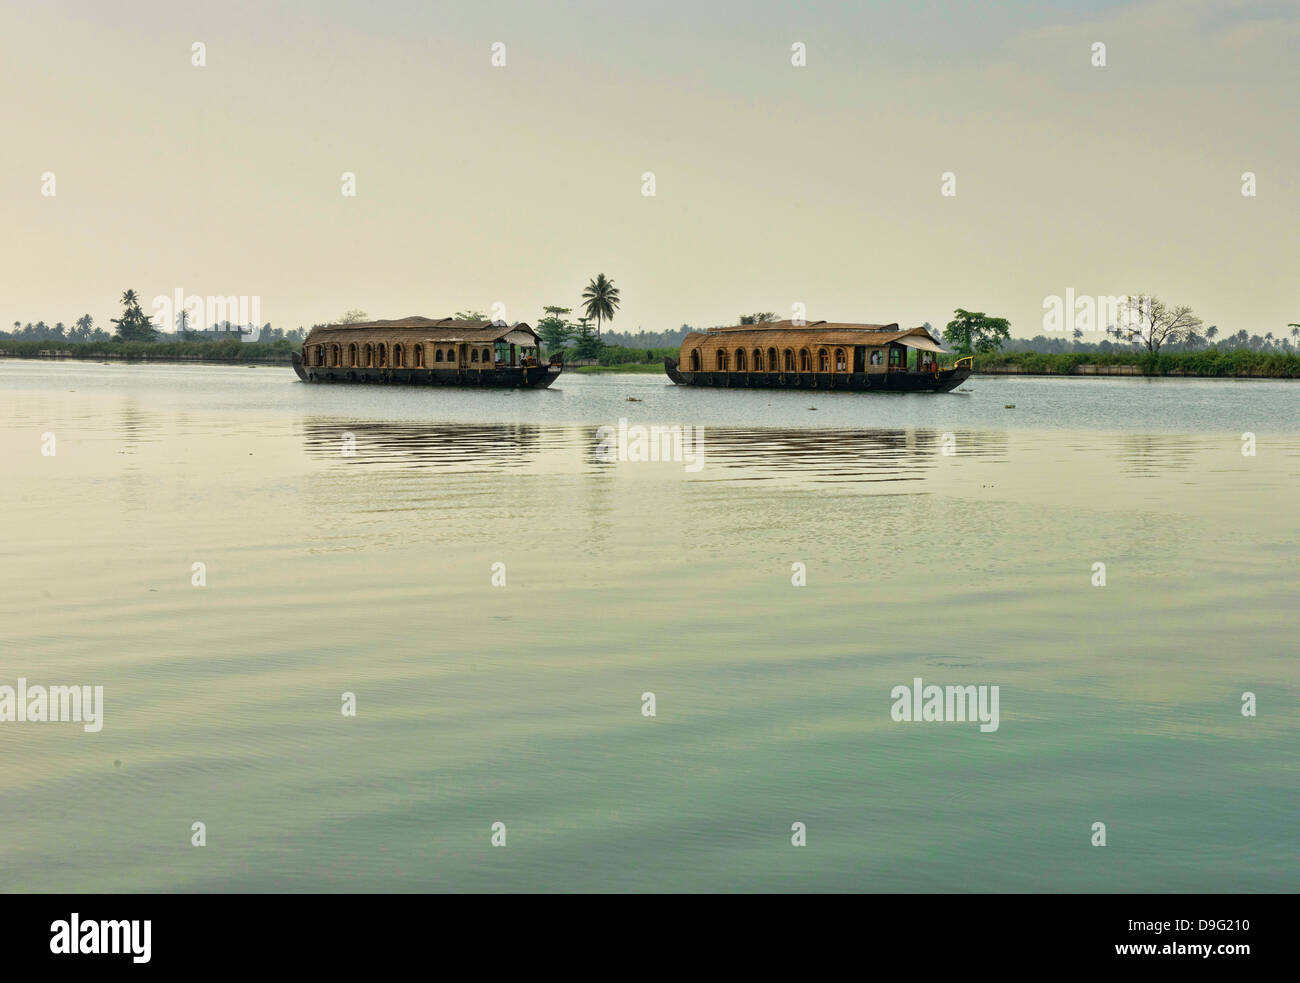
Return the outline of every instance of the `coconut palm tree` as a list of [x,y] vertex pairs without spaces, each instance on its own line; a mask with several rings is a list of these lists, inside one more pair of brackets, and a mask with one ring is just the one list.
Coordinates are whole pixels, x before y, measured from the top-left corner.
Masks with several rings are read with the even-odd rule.
[[121,296],[124,309],[122,318],[109,320],[116,325],[119,339],[125,341],[152,341],[156,333],[152,323],[152,319],[141,310],[136,292],[130,288]]
[[620,293],[614,282],[602,273],[591,280],[582,295],[583,304],[587,317],[597,319],[597,337],[599,337],[603,320],[612,320],[620,303]]

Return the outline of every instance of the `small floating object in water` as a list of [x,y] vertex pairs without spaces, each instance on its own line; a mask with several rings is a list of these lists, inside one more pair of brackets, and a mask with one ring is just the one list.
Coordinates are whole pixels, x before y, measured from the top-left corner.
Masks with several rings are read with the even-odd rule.
[[635,397],[629,396],[625,401],[634,402],[641,402],[641,399]]
[[817,409],[817,407],[808,407],[809,411],[816,411]]
[[1004,408],[1009,409],[1013,409],[1015,408],[1015,404],[1006,404],[1005,403]]

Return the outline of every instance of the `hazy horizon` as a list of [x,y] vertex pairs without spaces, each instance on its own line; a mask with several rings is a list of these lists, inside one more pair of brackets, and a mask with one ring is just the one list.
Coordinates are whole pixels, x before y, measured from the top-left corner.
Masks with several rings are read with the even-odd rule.
[[[585,282],[602,271],[621,288],[623,304],[607,331],[637,332],[733,323],[740,312],[805,310],[808,319],[944,325],[957,306],[1007,317],[1017,338],[1041,334],[1045,296],[1151,294],[1193,309],[1222,332],[1280,333],[1299,318],[1296,244],[1300,11],[1295,3],[1171,2],[846,7],[816,0],[791,11],[770,3],[625,7],[483,3],[459,11],[412,4],[135,3],[123,10],[79,1],[11,9],[3,16],[14,45],[0,72],[10,92],[0,170],[5,237],[0,323],[72,321],[87,312],[107,331],[128,287],[148,305],[155,295],[260,296],[262,321],[287,329],[333,320],[352,307],[379,319],[505,307],[507,320],[535,323],[546,303],[576,308]],[[356,174],[356,197],[341,195],[342,173]],[[1257,197],[1242,196],[1242,174],[1256,174]],[[943,173],[956,174],[956,196],[940,195]],[[791,65],[793,43],[806,44],[806,66]],[[1106,44],[1106,67],[1092,66],[1094,42]],[[205,44],[206,66],[191,65],[193,43]],[[656,195],[642,195],[643,173],[655,173]],[[493,43],[505,43],[505,66],[493,66]],[[55,175],[56,195],[42,195],[46,173]]]

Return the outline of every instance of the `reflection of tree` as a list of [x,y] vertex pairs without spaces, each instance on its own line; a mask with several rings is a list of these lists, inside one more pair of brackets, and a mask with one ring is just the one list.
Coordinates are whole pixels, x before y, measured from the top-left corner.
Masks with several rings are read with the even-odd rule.
[[1165,471],[1185,471],[1196,449],[1192,438],[1173,435],[1126,434],[1121,437],[1119,448],[1122,473],[1139,476],[1153,476]]

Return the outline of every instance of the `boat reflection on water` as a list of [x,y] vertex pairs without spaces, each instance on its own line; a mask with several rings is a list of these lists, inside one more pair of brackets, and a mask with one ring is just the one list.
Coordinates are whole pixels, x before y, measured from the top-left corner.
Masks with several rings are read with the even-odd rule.
[[329,423],[307,422],[302,430],[305,448],[309,456],[318,459],[337,459],[343,463],[366,466],[375,465],[423,468],[449,472],[460,472],[524,468],[538,455],[546,442],[561,442],[563,428],[547,428],[523,424],[438,424],[403,422],[338,421]]
[[[1008,437],[1003,431],[960,431],[955,433],[928,429],[701,428],[644,425],[639,448],[617,438],[616,427],[514,424],[437,424],[402,422],[337,421],[305,423],[302,435],[308,456],[320,460],[335,460],[346,466],[428,469],[448,473],[515,471],[536,468],[545,457],[545,471],[608,474],[626,466],[635,466],[629,474],[680,473],[688,480],[735,481],[886,482],[919,480],[950,456],[998,461],[1006,456]],[[655,445],[652,459],[645,437]]]
[[818,483],[883,482],[921,480],[948,455],[999,459],[1005,456],[1008,441],[1006,432],[961,431],[956,433],[925,429],[753,429],[725,428],[702,431],[700,453],[705,463],[697,476],[702,479],[760,481],[795,478]]

